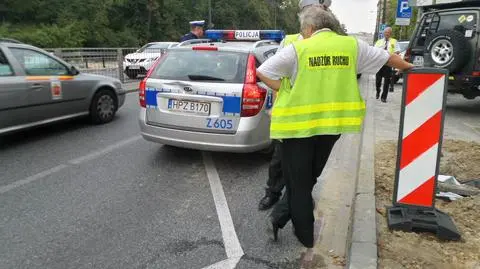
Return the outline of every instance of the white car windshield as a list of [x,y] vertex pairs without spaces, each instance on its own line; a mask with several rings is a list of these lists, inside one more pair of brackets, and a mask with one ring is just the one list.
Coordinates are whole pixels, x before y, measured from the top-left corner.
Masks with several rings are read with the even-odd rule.
[[160,52],[166,49],[167,49],[170,44],[171,43],[166,43],[164,44],[148,44],[144,46],[137,51],[138,53],[147,52]]

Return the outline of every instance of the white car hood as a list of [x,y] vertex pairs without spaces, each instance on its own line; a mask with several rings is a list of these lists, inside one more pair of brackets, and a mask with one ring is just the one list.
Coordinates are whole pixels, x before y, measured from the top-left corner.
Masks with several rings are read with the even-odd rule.
[[138,60],[138,59],[155,58],[159,57],[163,54],[159,52],[160,53],[135,53],[129,54],[124,57],[127,59],[134,59]]

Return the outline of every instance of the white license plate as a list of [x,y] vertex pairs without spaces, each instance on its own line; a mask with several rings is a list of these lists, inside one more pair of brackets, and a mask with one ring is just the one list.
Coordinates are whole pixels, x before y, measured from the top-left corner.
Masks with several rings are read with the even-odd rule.
[[129,65],[129,69],[135,70],[139,70],[140,68],[140,66],[131,65],[130,67]]
[[209,103],[184,100],[173,99],[169,99],[168,104],[168,109],[171,111],[190,113],[200,115],[208,115],[210,114],[211,104]]
[[418,66],[423,67],[424,65],[424,60],[423,56],[415,56],[413,60],[413,64],[414,66]]

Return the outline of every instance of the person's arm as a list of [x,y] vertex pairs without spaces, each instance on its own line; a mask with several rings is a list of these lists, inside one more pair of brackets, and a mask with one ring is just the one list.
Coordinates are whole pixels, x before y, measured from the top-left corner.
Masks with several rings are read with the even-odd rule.
[[367,43],[361,40],[358,40],[358,46],[357,69],[357,73],[361,74],[363,73],[372,74],[376,74],[380,70],[382,66],[386,65],[397,68],[403,70],[413,67],[414,66],[402,60],[400,56],[395,54],[391,55],[386,51],[382,48],[374,47],[369,46]]
[[414,67],[414,65],[402,59],[401,56],[400,56],[396,54],[392,54],[389,58],[387,62],[388,67],[392,67],[400,70],[403,71],[410,69]]
[[270,88],[274,90],[275,92],[278,91],[281,85],[281,80],[271,79],[264,75],[259,71],[257,69],[257,75],[259,79],[263,82]]
[[257,77],[269,87],[277,92],[281,85],[281,80],[279,79],[286,77],[291,78],[296,61],[296,54],[293,45],[289,45],[283,49],[279,50],[276,54],[265,61],[257,70]]

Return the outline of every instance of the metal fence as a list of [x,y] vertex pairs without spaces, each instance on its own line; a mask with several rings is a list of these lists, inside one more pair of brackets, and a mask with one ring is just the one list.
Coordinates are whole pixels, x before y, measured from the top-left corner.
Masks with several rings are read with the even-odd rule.
[[81,72],[108,76],[120,79],[124,83],[139,81],[146,73],[156,60],[164,51],[164,49],[149,49],[141,51],[137,48],[50,48],[45,50],[53,54],[78,68]]

